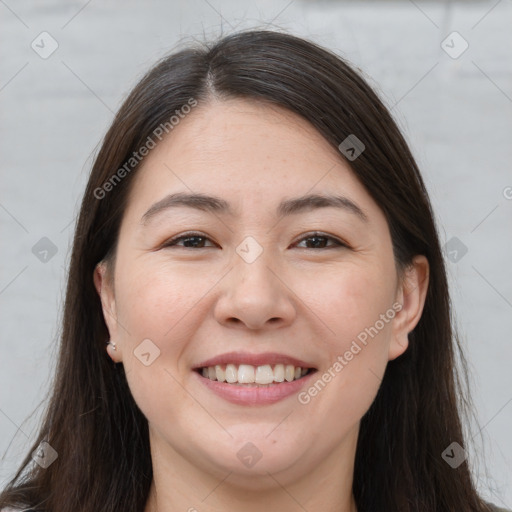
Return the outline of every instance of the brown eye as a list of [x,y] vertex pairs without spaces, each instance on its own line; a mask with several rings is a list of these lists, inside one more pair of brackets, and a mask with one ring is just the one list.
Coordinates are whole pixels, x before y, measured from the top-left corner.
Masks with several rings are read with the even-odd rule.
[[[299,243],[305,241],[308,245],[303,248],[310,249],[326,249],[338,247],[347,247],[347,245],[335,238],[331,236],[325,234],[319,233],[313,233],[308,236],[301,239]],[[327,245],[330,240],[334,243],[330,245]]]
[[[201,234],[197,233],[189,233],[172,239],[166,242],[162,247],[170,247],[175,246],[187,248],[206,248],[205,242],[210,240],[209,238]],[[180,243],[183,242],[183,245]]]

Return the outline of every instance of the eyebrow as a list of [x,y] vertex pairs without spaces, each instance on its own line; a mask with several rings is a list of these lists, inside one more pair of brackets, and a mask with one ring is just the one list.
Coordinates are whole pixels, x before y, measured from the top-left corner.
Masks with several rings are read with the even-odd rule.
[[[235,214],[230,204],[221,198],[200,193],[175,193],[166,196],[161,200],[152,205],[141,218],[141,223],[145,224],[159,213],[171,208],[180,207],[187,207],[216,214],[221,214],[234,216]],[[297,214],[321,208],[332,207],[344,210],[355,215],[364,222],[368,222],[368,217],[358,205],[348,198],[340,195],[310,194],[295,198],[283,200],[279,205],[277,209],[277,215],[279,219],[290,215]]]

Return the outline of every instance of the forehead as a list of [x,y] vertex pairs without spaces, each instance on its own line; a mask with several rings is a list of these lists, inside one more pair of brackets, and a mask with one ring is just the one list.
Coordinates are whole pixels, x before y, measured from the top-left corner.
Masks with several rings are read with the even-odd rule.
[[235,99],[224,101],[213,100],[209,103],[199,106],[181,120],[154,150],[148,156],[143,163],[143,167],[157,160],[168,160],[172,158],[178,161],[186,159],[190,164],[206,164],[211,168],[222,167],[226,162],[239,166],[239,170],[253,164],[264,170],[267,166],[266,162],[270,160],[274,166],[277,161],[297,163],[304,160],[314,167],[321,165],[327,160],[341,162],[340,155],[320,134],[313,126],[300,116],[281,107],[259,102]]
[[197,107],[180,121],[172,130],[144,159],[135,177],[129,204],[141,203],[139,210],[169,193],[177,191],[206,193],[223,197],[236,198],[236,202],[248,206],[255,203],[268,205],[280,202],[283,197],[297,196],[315,192],[338,192],[363,202],[368,206],[376,207],[364,188],[336,149],[332,147],[312,125],[298,115],[283,108],[256,102],[237,99],[225,101],[214,101]]

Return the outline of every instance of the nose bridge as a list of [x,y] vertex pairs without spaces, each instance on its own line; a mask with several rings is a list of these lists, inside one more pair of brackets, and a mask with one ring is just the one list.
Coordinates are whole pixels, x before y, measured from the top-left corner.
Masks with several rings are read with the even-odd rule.
[[268,320],[276,323],[277,319],[281,320],[280,324],[290,322],[294,316],[295,309],[291,300],[291,292],[278,277],[279,267],[271,250],[265,249],[252,237],[246,237],[236,249],[236,254],[233,255],[233,268],[224,284],[222,293],[217,304],[216,313],[219,321],[225,322],[237,319],[252,328],[262,328]]
[[[243,288],[254,287],[258,290],[265,291],[275,287],[276,275],[272,268],[272,255],[269,249],[263,250],[263,246],[260,250],[249,242],[242,243],[237,249],[237,255],[233,260],[235,279],[236,279],[235,286]],[[273,261],[275,266],[276,261],[274,257]]]
[[272,256],[272,252],[270,248],[263,248],[253,237],[247,237],[236,249],[236,255],[233,262],[234,266],[234,272],[233,281],[234,291],[238,296],[238,300],[249,302],[256,299],[271,302],[271,297],[275,300],[281,292],[276,281],[275,271],[272,270],[272,259],[276,267],[276,260]]

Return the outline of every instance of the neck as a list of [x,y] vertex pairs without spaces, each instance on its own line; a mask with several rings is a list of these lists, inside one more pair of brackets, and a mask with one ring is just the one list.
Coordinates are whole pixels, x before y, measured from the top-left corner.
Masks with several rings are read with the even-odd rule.
[[172,449],[168,444],[161,445],[161,437],[156,443],[156,435],[150,436],[153,468],[153,478],[147,503],[144,512],[228,512],[239,510],[246,512],[260,512],[267,509],[283,512],[295,512],[299,510],[322,510],[326,512],[358,512],[352,492],[353,472],[358,429],[354,429],[346,437],[337,449],[332,450],[325,458],[314,467],[299,474],[297,470],[301,462],[295,463],[285,470],[273,473],[261,471],[251,476],[248,482],[246,476],[237,475],[232,471],[214,474],[196,466]]

